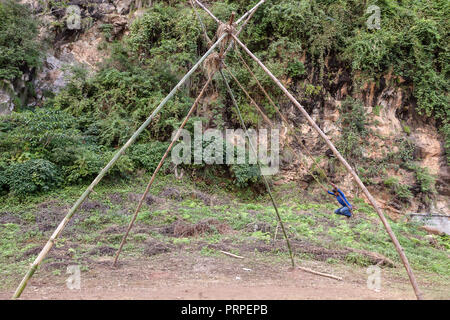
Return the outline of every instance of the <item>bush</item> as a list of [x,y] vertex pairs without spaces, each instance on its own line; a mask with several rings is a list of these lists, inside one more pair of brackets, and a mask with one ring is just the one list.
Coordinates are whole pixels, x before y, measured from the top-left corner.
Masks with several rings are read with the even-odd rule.
[[230,166],[230,171],[232,172],[234,179],[234,183],[240,188],[245,188],[253,185],[260,182],[260,173],[259,169],[257,165],[245,164],[235,164]]
[[415,173],[417,182],[420,187],[421,192],[431,194],[435,192],[435,179],[429,172],[428,168],[426,168],[416,167]]
[[[56,108],[61,109],[74,116],[81,116],[85,118],[84,129],[97,132],[99,143],[109,147],[118,147],[123,145],[154,110],[164,97],[167,89],[176,85],[176,78],[159,70],[141,69],[137,68],[132,71],[121,71],[111,68],[106,68],[91,77],[82,78],[75,76],[70,80],[68,85],[52,102]],[[192,100],[180,94],[171,99],[160,112],[149,128],[139,139],[146,140],[150,138],[159,139],[168,139],[173,131],[180,123],[191,104]]]
[[297,78],[306,74],[306,70],[304,65],[302,62],[298,61],[291,61],[288,65],[287,70],[286,70],[289,76],[293,78]]
[[448,123],[446,123],[441,130],[444,136],[445,146],[447,158],[447,164],[450,165],[450,122]]
[[[136,167],[143,168],[148,171],[152,173],[157,167],[169,144],[156,141],[144,144],[138,144],[131,147],[129,158],[132,160]],[[170,159],[166,159],[166,160],[162,168],[163,172],[167,167]]]
[[[10,177],[15,175],[13,171],[26,173],[35,161],[41,161],[36,164],[37,169],[52,173],[45,176],[52,181],[63,181],[68,184],[82,182],[95,176],[110,160],[113,156],[114,151],[106,147],[98,145],[97,132],[91,127],[86,129],[84,124],[87,120],[83,117],[76,118],[64,111],[47,108],[37,109],[38,110],[11,114],[0,118],[0,191],[10,191],[16,194],[24,194],[23,181],[29,180],[17,181],[18,185],[12,184]],[[130,159],[123,155],[111,170],[110,175],[123,176],[133,171],[134,167]],[[44,185],[29,183],[29,194],[36,192],[49,190],[45,183],[46,179],[42,178]],[[85,128],[85,133],[78,128]]]
[[399,200],[406,201],[413,198],[413,195],[408,186],[399,182],[398,178],[394,177],[389,177],[384,180],[383,183],[393,191],[395,195]]
[[40,46],[37,40],[38,30],[36,21],[26,6],[20,4],[13,0],[0,1],[0,80],[5,79],[11,81],[21,77],[24,72],[40,65]]
[[63,181],[57,166],[51,162],[43,159],[38,159],[34,160],[30,160],[23,163],[15,163],[10,165],[6,170],[5,174],[9,189],[13,194],[22,197],[35,193],[42,192],[46,192],[60,185]]
[[[249,152],[253,152],[249,149],[245,154],[245,164],[233,164],[229,165],[229,169],[232,175],[234,184],[240,188],[254,187],[262,182],[261,173],[257,164],[249,164]],[[238,153],[238,147],[234,147],[234,154],[235,160]]]
[[338,123],[341,125],[342,133],[340,139],[337,144],[338,148],[347,158],[358,159],[362,156],[364,143],[363,139],[368,135],[367,122],[366,116],[363,104],[359,101],[348,97],[342,104],[340,111],[340,118]]
[[6,174],[6,168],[4,165],[0,164],[0,195],[2,195],[9,192],[9,186]]

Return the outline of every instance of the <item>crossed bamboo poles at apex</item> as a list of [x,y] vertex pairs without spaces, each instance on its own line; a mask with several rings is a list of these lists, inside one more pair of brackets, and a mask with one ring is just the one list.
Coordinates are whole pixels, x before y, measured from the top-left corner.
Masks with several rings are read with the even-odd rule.
[[[125,151],[131,145],[150,123],[155,116],[167,102],[193,73],[205,59],[209,56],[225,37],[230,37],[243,48],[246,53],[262,68],[305,117],[316,132],[317,131],[338,159],[353,177],[357,183],[362,189],[380,218],[396,249],[408,274],[412,286],[418,300],[423,298],[407,258],[401,246],[378,205],[373,197],[364,185],[356,173],[342,156],[322,130],[316,124],[303,107],[259,59],[239,40],[235,34],[224,32],[219,38],[189,71],[161,102],[147,119],[135,132],[126,143],[113,157],[75,203],[61,222],[35,260],[17,288],[12,298],[15,299],[19,297],[25,288],[28,282],[52,247],[58,237],[79,207],[90,194],[94,188]],[[235,24],[238,24],[255,10],[259,6],[266,1],[261,0],[257,5],[242,16]],[[206,8],[197,0],[194,1],[204,9]],[[214,17],[216,21],[222,23],[218,19]],[[212,15],[208,10],[207,12]]]
[[[159,104],[150,115],[134,133],[129,139],[114,155],[108,163],[99,173],[96,177],[76,201],[62,220],[31,265],[13,294],[12,299],[16,299],[20,297],[27,284],[49,252],[64,229],[83,202],[86,200],[93,191],[95,187],[103,178],[130,146],[135,142],[137,138],[147,127],[164,106],[175,94],[205,60],[209,56],[228,34],[223,33],[209,49],[187,73],[183,77],[178,83]],[[261,0],[255,7],[257,7],[265,1]],[[238,21],[238,22],[242,21],[242,17]],[[248,16],[247,12],[243,17],[247,15]]]
[[[120,254],[130,231],[139,213],[145,199],[155,179],[167,156],[174,144],[178,139],[182,129],[184,127],[205,91],[211,81],[214,74],[217,70],[211,73],[207,82],[196,99],[189,112],[170,144],[153,174],[143,194],[140,199],[129,225],[121,241],[119,248],[116,253],[113,264],[115,267],[116,265]],[[223,30],[222,36],[218,35],[220,37],[226,42],[224,46],[222,44],[219,55],[219,71],[221,67],[221,62],[231,46],[231,42],[226,50],[225,48],[226,44],[231,37],[233,30],[233,26],[235,14],[236,13],[232,12],[229,21],[226,25],[216,18],[215,19],[219,24],[219,30]],[[266,188],[272,200],[277,216],[279,224],[282,226],[289,251],[292,265],[293,267],[295,265],[290,244],[286,234],[284,231],[284,226],[281,220],[276,203],[275,203],[266,180]],[[253,14],[249,11],[240,18],[236,23],[238,23],[244,19],[247,15],[247,13],[250,18]],[[203,29],[206,41],[210,41],[205,30]],[[243,24],[238,32],[242,31],[244,25]],[[212,13],[204,7],[211,16]],[[255,8],[265,1],[261,1]],[[204,24],[200,21],[200,22],[204,29]],[[225,84],[227,83],[224,77]],[[222,37],[226,34],[225,38]],[[195,1],[199,3],[201,2]]]

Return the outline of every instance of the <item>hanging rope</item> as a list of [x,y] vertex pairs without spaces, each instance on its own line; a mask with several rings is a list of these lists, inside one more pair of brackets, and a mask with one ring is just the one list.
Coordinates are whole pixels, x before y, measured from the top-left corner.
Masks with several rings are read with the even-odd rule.
[[[295,130],[289,123],[288,121],[278,108],[262,85],[243,58],[238,48],[234,51],[236,51],[241,61],[257,84],[260,89],[263,93],[282,120],[287,127],[288,128],[288,132],[292,134],[293,129]],[[297,135],[296,136],[295,131],[293,135],[297,141],[303,148],[311,159],[315,164],[318,169],[322,171],[323,176],[327,179],[328,183],[332,183],[331,182],[327,175],[324,171],[319,165],[314,158],[309,152],[305,145],[301,142]]]
[[119,248],[115,256],[113,266],[115,266],[117,262],[119,256],[125,243],[127,237],[134,223],[152,185],[156,177],[156,176],[163,164],[174,144],[178,139],[181,133],[181,131],[184,127],[195,109],[210,83],[212,79],[213,74],[211,74],[204,86],[191,107],[187,115],[177,131],[165,153],[160,161],[151,178],[146,188],[144,193],[141,197],[138,205],[131,220],[126,232],[123,237]]
[[[261,90],[264,94],[285,124],[289,134],[292,135],[291,126],[287,120],[273,101],[245,61],[236,46],[236,51],[242,62],[256,82]],[[225,67],[227,71],[259,112],[265,122],[269,124],[272,129],[273,125],[272,123],[262,110],[251,97],[231,71]],[[248,16],[235,35],[238,36],[251,18],[252,18],[257,8],[265,1],[260,1],[260,2],[236,22],[238,23]],[[332,184],[327,175],[297,136],[298,135],[293,135],[296,140],[303,148],[314,163],[317,169],[322,172],[322,176],[326,178],[329,184]],[[225,32],[232,32],[232,30],[226,30],[226,25],[221,22],[200,3],[196,1],[199,5],[219,23],[219,25],[216,36]],[[192,0],[190,0],[192,6],[196,13],[197,18],[202,27],[205,38],[208,43],[211,41],[207,35],[206,28],[202,21],[200,16],[197,13]],[[303,165],[305,169],[322,188],[328,192],[328,188],[324,186],[314,173],[310,171],[306,165]],[[221,48],[221,52],[220,56],[223,57],[233,45],[233,41],[231,41],[225,51]],[[288,144],[288,148],[300,159],[302,158]],[[234,15],[232,15],[228,26],[232,27],[233,23]]]
[[261,174],[261,165],[257,157],[257,153],[250,138],[238,105],[236,101],[233,93],[225,76],[221,70],[219,70],[225,84],[228,92],[231,98],[233,104],[236,109],[241,126],[245,133],[248,139],[250,148],[254,154],[257,161],[256,161],[259,169],[260,175],[265,185],[267,191],[269,195],[273,206],[275,210],[278,222],[281,226],[283,234],[285,238],[288,248],[292,265],[292,267],[295,267],[295,264],[291,247],[285,228],[278,210],[278,208],[273,196],[269,185],[267,180],[264,175]]
[[203,32],[203,34],[207,43],[207,47],[209,48],[211,46],[212,42],[207,33],[207,31],[202,19],[195,6],[192,0],[190,0],[190,3],[200,24],[202,28]]
[[[255,101],[251,98],[249,94],[243,86],[229,68],[224,64],[224,67],[245,94],[261,115],[265,122],[273,129],[273,125],[272,123]],[[316,176],[313,172],[309,170],[306,164],[303,164],[305,169],[322,188],[326,191],[329,191]],[[292,152],[301,160],[301,155],[294,149],[288,144],[287,148]],[[276,106],[274,107],[280,115],[285,123],[287,121]],[[317,167],[321,169],[310,153],[305,149],[310,157],[315,163]],[[288,129],[288,133],[291,126],[287,122],[285,127]],[[298,138],[295,134],[294,136],[299,144]],[[265,91],[262,85],[261,88]],[[323,171],[325,177],[328,178],[324,173]],[[260,82],[257,79],[255,80]],[[270,97],[269,98],[271,101]]]
[[[303,147],[303,149],[314,163],[317,169],[321,171],[323,177],[327,180],[328,184],[332,186],[335,185],[331,181],[328,176],[325,172],[320,166],[312,155],[308,150],[308,149],[297,135],[295,131],[298,129],[291,126],[280,110],[275,104],[269,95],[250,68],[243,58],[237,46],[235,51],[236,51],[241,61],[258,85],[260,89],[264,94],[285,124],[288,129],[288,133],[295,138],[298,143]],[[304,168],[322,188],[323,190],[328,192],[328,188],[324,186],[316,176],[308,169],[305,164]],[[288,148],[295,153],[299,158],[299,156],[288,144]],[[353,209],[349,209],[354,216]]]
[[224,68],[237,84],[244,93],[260,114],[265,122],[272,128],[273,128],[273,124],[271,121],[258,105],[251,97],[247,91],[235,76],[223,61],[223,64]]
[[[230,69],[228,68],[227,67],[225,63],[224,62],[222,63],[224,67],[241,89],[246,95],[247,97],[255,107],[269,126],[273,129],[273,125],[269,118],[268,118],[262,110],[252,98]],[[327,189],[314,174],[310,171],[306,165],[304,165],[305,170],[311,175],[322,188],[326,191],[328,191]],[[301,159],[301,155],[299,155],[288,143],[287,147],[300,159]],[[277,237],[279,225],[278,221],[275,231],[273,241],[274,244]],[[283,116],[280,111],[280,115],[284,118],[284,116]],[[274,107],[277,109],[279,108]]]
[[273,74],[238,38],[232,35],[233,38],[244,50],[264,71],[284,93],[295,106],[304,116],[313,128],[321,137],[326,143],[337,158],[353,177],[355,181],[363,191],[366,196],[378,215],[394,245],[399,255],[408,274],[412,286],[418,300],[422,300],[423,297],[407,258],[400,243],[399,242],[382,211],[374,198],[354,170],[336,148],[326,135],[315,122],[304,108],[276,77]]

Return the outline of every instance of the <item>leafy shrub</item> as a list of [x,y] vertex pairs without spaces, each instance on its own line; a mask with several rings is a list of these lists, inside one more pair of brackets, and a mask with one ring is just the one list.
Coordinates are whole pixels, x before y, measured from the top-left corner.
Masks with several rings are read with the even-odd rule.
[[15,195],[20,197],[39,192],[46,192],[58,186],[63,182],[57,166],[49,161],[42,159],[37,159],[35,160],[31,160],[21,163],[13,163],[7,168],[5,173],[7,182],[9,186],[9,190]]
[[441,130],[444,136],[445,146],[447,157],[447,164],[450,165],[450,123],[446,123]]
[[302,62],[298,61],[291,61],[288,65],[287,70],[286,70],[289,76],[293,78],[296,78],[302,76],[306,74],[306,70],[304,65]]
[[[21,195],[25,194],[25,184],[29,183],[29,193],[44,191],[50,190],[51,181],[70,183],[77,183],[93,177],[108,163],[113,156],[114,151],[103,146],[98,146],[97,132],[91,128],[84,132],[80,130],[87,119],[83,117],[76,118],[64,111],[47,108],[17,113],[0,118],[0,190],[13,192]],[[111,170],[109,174],[114,176],[125,175],[133,171],[134,167],[130,158],[123,155]],[[29,182],[25,176],[23,180],[17,180],[17,186],[11,178],[17,172],[33,175],[32,167],[37,170],[37,182]]]
[[58,159],[62,159],[68,152],[73,151],[74,146],[82,144],[84,139],[77,127],[76,119],[70,115],[64,112],[47,109],[37,109],[35,112],[29,111],[13,114],[0,118],[0,161],[11,162],[22,162],[29,159],[46,158],[53,162],[58,163]]
[[240,188],[245,188],[257,183],[260,179],[260,173],[259,169],[257,165],[245,164],[235,164],[230,166],[230,170],[234,177],[234,183]]
[[428,168],[417,167],[415,171],[416,179],[420,187],[421,192],[426,193],[434,193],[435,191],[435,179],[429,172]]
[[76,154],[74,160],[72,164],[65,167],[65,174],[67,178],[67,183],[78,183],[85,180],[98,174],[105,164],[103,160],[100,155],[92,150],[84,150],[84,152]]
[[[158,70],[137,69],[132,71],[120,71],[116,69],[107,68],[92,76],[81,80],[79,76],[75,76],[70,80],[68,85],[52,102],[56,108],[62,109],[75,116],[83,116],[86,120],[85,127],[89,130],[94,130],[98,133],[99,143],[106,146],[113,147],[121,146],[130,138],[132,134],[146,119],[165,96],[165,90],[175,85],[175,78]],[[192,101],[188,98],[179,95],[170,100],[156,118],[160,121],[154,121],[146,133],[140,139],[156,138],[161,139],[168,139],[173,129],[180,124],[180,120],[186,113]]]
[[[154,171],[158,165],[168,146],[168,143],[164,143],[155,141],[149,143],[143,144],[139,144],[132,146],[129,157],[132,160],[136,167],[143,168],[150,172]],[[169,159],[167,159],[163,165],[162,170],[164,170],[168,165]]]
[[356,159],[362,156],[363,138],[367,136],[368,133],[366,116],[363,104],[360,101],[349,98],[342,103],[340,110],[340,115],[339,124],[341,125],[342,131],[341,137],[337,144],[337,146],[344,155],[350,158]]
[[40,65],[40,56],[41,58],[40,46],[37,40],[38,30],[36,21],[26,6],[19,4],[17,1],[11,0],[0,1],[0,79],[5,79],[11,81],[21,77],[24,72]]
[[401,200],[406,201],[414,197],[408,186],[399,182],[398,178],[394,177],[389,177],[384,180],[383,183],[392,190],[397,198]]
[[6,174],[6,167],[0,163],[0,195],[2,195],[8,192],[9,192],[9,186]]
[[[233,164],[229,165],[229,169],[232,175],[234,184],[240,188],[245,188],[257,185],[262,182],[261,173],[257,164],[253,164],[249,163],[250,161],[249,154],[247,151],[245,154],[245,163],[241,164]],[[233,147],[235,160],[239,151],[237,146]],[[251,152],[251,150],[248,151]]]
[[158,3],[150,8],[141,18],[136,20],[130,27],[130,35],[127,42],[130,47],[132,52],[137,56],[139,60],[152,67],[163,64],[169,68],[172,66],[182,66],[182,70],[189,64],[194,62],[198,50],[197,42],[199,42],[201,34],[201,30],[194,14],[190,8],[182,5],[172,6],[163,5]]

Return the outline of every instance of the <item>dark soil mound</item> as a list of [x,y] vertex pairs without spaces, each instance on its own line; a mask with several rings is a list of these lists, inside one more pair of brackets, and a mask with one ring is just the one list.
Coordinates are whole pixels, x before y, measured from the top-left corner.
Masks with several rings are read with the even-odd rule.
[[215,233],[217,232],[221,234],[229,233],[232,229],[227,225],[218,221],[219,220],[211,218],[202,220],[195,224],[185,223],[187,222],[179,221],[175,222],[173,226],[173,235],[176,237],[190,237],[208,233]]
[[144,250],[144,254],[147,256],[151,256],[163,253],[168,252],[170,251],[171,247],[165,243],[154,240],[150,240],[145,243]]

